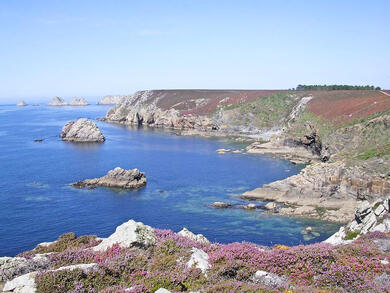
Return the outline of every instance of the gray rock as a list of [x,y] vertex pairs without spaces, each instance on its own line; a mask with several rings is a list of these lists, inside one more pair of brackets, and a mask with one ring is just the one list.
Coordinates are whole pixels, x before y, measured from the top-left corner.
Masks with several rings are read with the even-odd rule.
[[115,188],[132,189],[139,188],[146,185],[146,177],[144,172],[141,172],[137,169],[126,170],[119,167],[117,167],[114,169],[109,171],[105,176],[98,178],[88,179],[74,183],[73,186],[81,188],[86,187],[91,187],[93,188],[98,186]]
[[160,288],[156,291],[154,292],[157,293],[170,293],[172,292],[164,288]]
[[209,243],[209,241],[206,237],[201,234],[195,234],[190,231],[186,228],[183,228],[180,232],[176,233],[179,235],[190,239],[197,242],[202,243]]
[[75,98],[72,98],[69,104],[71,106],[85,106],[90,104],[83,98],[79,98],[73,97]]
[[371,206],[370,202],[366,201],[363,201],[358,208],[355,213],[355,217],[356,221],[360,223],[361,222],[363,221],[364,217],[371,213]]
[[145,248],[155,244],[156,243],[156,239],[153,228],[144,224],[140,222],[136,222],[133,220],[129,220],[116,228],[116,231],[107,238],[103,239],[101,243],[93,248],[94,251],[104,251],[109,248],[116,244],[117,244],[121,247],[129,248],[130,247],[140,247]]
[[56,96],[56,98],[55,96],[49,104],[48,102],[48,106],[65,106],[69,105],[68,103],[61,98]]
[[48,259],[46,256],[37,254],[33,259],[28,259],[21,257],[0,257],[0,283],[28,273],[33,271],[47,269],[50,264]]
[[3,288],[3,292],[12,291],[20,293],[33,293],[37,292],[36,288],[35,279],[37,272],[32,272],[25,274],[6,282]]
[[193,247],[191,251],[192,251],[192,253],[190,257],[190,259],[187,263],[187,267],[190,268],[194,266],[195,267],[201,269],[202,273],[206,273],[209,268],[210,270],[209,258],[208,254],[204,251],[200,249]]
[[250,204],[243,206],[243,208],[249,210],[253,210],[257,208],[257,206],[255,204],[251,203]]
[[95,123],[85,118],[81,118],[76,121],[71,121],[65,124],[60,135],[63,141],[80,142],[104,142],[105,138],[102,133],[96,125]]
[[99,105],[113,105],[121,103],[127,96],[121,95],[107,95],[103,97],[102,100],[97,103]]
[[232,205],[228,203],[220,202],[215,202],[210,206],[217,208],[228,208],[232,207]]
[[269,287],[274,288],[274,289],[283,287],[287,285],[287,281],[285,277],[279,277],[278,275],[274,274],[264,271],[258,270],[260,271],[256,271],[255,276],[254,274],[253,281],[256,283]]
[[273,210],[277,207],[276,203],[272,202],[268,202],[265,206],[266,209],[269,210]]
[[16,105],[19,106],[26,106],[28,105],[24,102],[26,101],[21,100],[23,101],[21,101]]

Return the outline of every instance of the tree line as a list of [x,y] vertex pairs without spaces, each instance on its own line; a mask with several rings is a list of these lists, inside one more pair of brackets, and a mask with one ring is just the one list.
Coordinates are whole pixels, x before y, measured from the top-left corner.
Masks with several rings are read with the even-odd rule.
[[300,91],[311,90],[381,90],[381,88],[370,85],[360,86],[362,85],[303,85],[299,84],[294,90]]

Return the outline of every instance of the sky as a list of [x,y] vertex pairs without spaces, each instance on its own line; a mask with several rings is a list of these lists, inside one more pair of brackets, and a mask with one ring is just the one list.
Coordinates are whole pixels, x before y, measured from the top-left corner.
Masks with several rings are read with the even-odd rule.
[[292,88],[299,84],[368,84],[390,89],[390,0],[318,1],[288,0],[250,1],[185,0],[145,1],[36,0],[22,1],[0,0],[0,102],[23,99],[51,98],[56,95],[63,97],[98,97],[108,94],[130,94],[137,90],[158,89],[279,89]]

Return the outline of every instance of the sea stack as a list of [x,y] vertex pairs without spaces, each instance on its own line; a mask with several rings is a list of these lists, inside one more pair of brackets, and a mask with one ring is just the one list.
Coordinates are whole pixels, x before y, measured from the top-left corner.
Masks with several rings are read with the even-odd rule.
[[48,105],[49,106],[65,106],[70,105],[60,97],[55,96],[52,100]]
[[83,98],[78,98],[74,97],[74,99],[73,97],[69,104],[71,106],[86,106],[90,104]]
[[23,101],[21,101],[16,105],[19,106],[26,106],[28,105],[24,102],[26,101],[21,100]]
[[127,170],[117,167],[114,169],[109,171],[105,176],[98,178],[91,179],[87,179],[83,181],[79,181],[71,185],[81,188],[86,187],[94,188],[99,186],[103,187],[107,187],[129,189],[134,189],[142,187],[146,185],[146,177],[144,172],[141,172],[137,169],[133,169]]
[[91,121],[85,118],[81,118],[76,121],[71,121],[66,123],[63,128],[60,136],[64,141],[79,142],[104,142],[105,138],[100,130],[93,121]]

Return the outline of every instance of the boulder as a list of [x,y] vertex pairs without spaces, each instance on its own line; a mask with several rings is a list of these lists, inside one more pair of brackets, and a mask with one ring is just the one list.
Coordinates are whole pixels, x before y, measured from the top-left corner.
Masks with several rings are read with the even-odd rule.
[[94,251],[104,251],[109,248],[116,244],[120,246],[125,248],[134,247],[146,248],[155,244],[156,243],[156,239],[154,231],[151,227],[144,224],[140,222],[136,222],[133,220],[129,220],[116,228],[116,231],[107,238],[103,239],[101,243],[93,248]]
[[220,202],[213,202],[215,203],[211,204],[212,207],[219,208],[228,208],[232,207],[232,205],[228,203]]
[[170,293],[172,292],[164,288],[160,288],[156,291],[154,292],[157,293]]
[[270,210],[274,210],[277,206],[277,204],[273,202],[269,202],[265,205],[265,209]]
[[21,101],[16,105],[19,106],[26,106],[28,105],[24,102],[26,101],[21,100],[23,101]]
[[94,188],[99,186],[104,187],[118,188],[129,189],[133,189],[142,187],[146,185],[146,177],[144,172],[141,172],[137,169],[133,169],[127,170],[117,167],[114,169],[109,171],[105,176],[98,178],[91,179],[87,179],[83,181],[79,181],[71,185],[79,188],[88,187]]
[[104,142],[105,138],[102,133],[93,121],[91,121],[85,118],[81,118],[76,121],[71,121],[66,123],[62,130],[60,136],[64,141],[79,142]]
[[0,257],[0,283],[14,278],[37,270],[47,269],[49,266],[49,259],[44,255],[38,254],[31,259],[27,259],[22,257]]
[[56,98],[55,96],[49,104],[48,102],[48,106],[65,106],[69,105],[68,103],[61,98],[56,96]]
[[72,98],[69,104],[71,106],[85,106],[90,104],[83,98],[79,98],[73,97],[75,98]]
[[183,228],[180,232],[176,233],[179,235],[190,239],[197,242],[202,243],[209,243],[209,241],[206,237],[201,234],[195,234],[187,229],[188,228]]
[[193,247],[191,251],[192,253],[190,257],[190,259],[187,263],[187,267],[190,268],[194,266],[197,268],[201,269],[202,273],[206,273],[209,268],[210,270],[209,258],[208,254],[204,251],[200,249]]
[[251,203],[250,204],[244,205],[243,208],[249,210],[253,210],[257,208],[257,206],[255,204]]
[[285,277],[279,277],[278,275],[274,274],[264,271],[258,270],[260,271],[256,271],[255,275],[253,277],[253,281],[256,283],[275,289],[279,288],[284,287],[287,285],[287,281]]
[[25,274],[6,282],[3,288],[3,292],[14,291],[12,292],[25,293],[33,293],[37,292],[36,288],[35,279],[37,272],[31,272],[26,274]]

